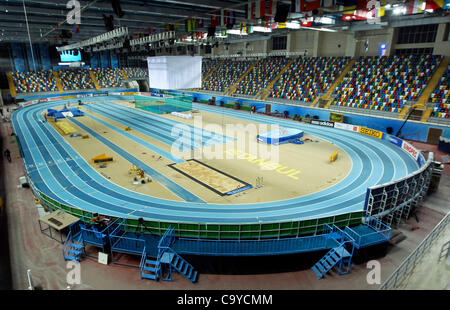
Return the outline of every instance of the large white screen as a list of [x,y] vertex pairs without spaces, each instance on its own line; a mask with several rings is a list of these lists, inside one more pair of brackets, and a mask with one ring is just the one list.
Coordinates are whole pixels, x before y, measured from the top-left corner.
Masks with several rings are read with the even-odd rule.
[[147,57],[148,64],[150,88],[167,89],[178,89],[201,88],[202,56],[160,56],[156,57]]

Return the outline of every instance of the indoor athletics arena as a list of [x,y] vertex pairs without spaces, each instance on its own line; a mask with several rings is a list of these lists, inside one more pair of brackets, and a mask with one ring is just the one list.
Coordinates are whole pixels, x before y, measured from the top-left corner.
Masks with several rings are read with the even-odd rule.
[[[137,290],[182,291],[205,290],[450,290],[450,79],[450,0],[304,0],[294,1],[258,0],[248,1],[226,0],[132,1],[0,0],[1,178],[0,183],[0,288],[8,290]],[[274,302],[268,294],[245,299],[245,303]],[[196,302],[185,296],[181,303]]]

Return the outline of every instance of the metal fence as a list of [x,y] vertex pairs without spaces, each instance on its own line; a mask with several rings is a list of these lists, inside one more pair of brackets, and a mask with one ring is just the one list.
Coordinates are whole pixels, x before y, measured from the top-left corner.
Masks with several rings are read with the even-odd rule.
[[439,237],[440,233],[446,228],[450,221],[450,213],[447,213],[445,217],[440,221],[430,233],[419,245],[397,268],[393,273],[379,288],[379,290],[383,290],[394,289],[398,287],[402,282],[407,275],[412,271],[422,257],[426,251],[432,244],[435,239]]
[[399,224],[402,218],[409,218],[413,209],[417,207],[424,198],[428,190],[433,169],[432,163],[434,158],[432,153],[430,152],[426,163],[417,171],[401,179],[388,183],[368,188],[367,193],[367,213],[380,219],[389,226]]

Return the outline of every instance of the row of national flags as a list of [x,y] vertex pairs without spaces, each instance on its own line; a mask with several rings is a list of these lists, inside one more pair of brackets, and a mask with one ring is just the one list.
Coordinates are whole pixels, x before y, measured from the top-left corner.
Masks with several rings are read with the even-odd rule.
[[434,10],[442,8],[445,9],[450,9],[450,0],[407,0],[406,2],[407,14],[414,14],[421,13],[427,10]]
[[[291,0],[290,13],[303,13],[302,26],[310,26],[312,19],[313,11],[323,9],[329,9],[334,12],[342,12],[342,19],[347,21],[356,20],[364,20],[381,17],[385,15],[385,7],[388,3],[388,0],[376,0],[377,6],[373,5],[374,1],[366,0]],[[203,18],[189,18],[185,20],[185,24],[184,31],[193,33],[199,31],[207,27],[216,27],[231,28],[237,24],[235,12],[233,10],[221,9],[211,13],[210,22]],[[269,27],[277,12],[277,8],[278,0],[255,0],[245,4],[245,19],[250,20],[259,20],[258,24]],[[426,10],[445,9],[450,9],[450,0],[405,0],[403,5],[406,9],[406,14],[412,14],[421,13]],[[242,32],[251,32],[251,24],[238,23]],[[178,25],[166,25],[166,30],[179,30]],[[73,32],[79,33],[78,24]]]

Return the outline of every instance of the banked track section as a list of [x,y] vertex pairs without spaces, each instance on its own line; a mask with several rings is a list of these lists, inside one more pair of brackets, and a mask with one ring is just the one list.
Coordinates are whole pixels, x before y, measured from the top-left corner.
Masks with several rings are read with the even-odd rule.
[[[166,200],[140,194],[111,183],[91,167],[59,134],[52,126],[42,120],[42,112],[49,108],[63,105],[68,100],[63,100],[34,105],[17,110],[12,117],[12,123],[23,153],[26,172],[35,189],[59,203],[87,211],[111,216],[135,219],[142,218],[149,221],[174,222],[178,223],[243,224],[274,223],[315,219],[363,211],[366,190],[370,186],[381,184],[403,177],[418,169],[417,162],[401,149],[385,141],[342,130],[297,123],[290,121],[201,105],[195,105],[196,109],[242,119],[291,128],[297,128],[323,139],[333,142],[350,156],[352,161],[352,169],[346,178],[332,187],[306,196],[273,202],[225,205],[190,201],[183,202]],[[95,97],[96,101],[104,100],[103,107],[120,110],[121,115],[128,117],[139,115],[142,119],[142,125],[155,116],[107,102],[112,97]],[[77,100],[71,100],[74,105]]]

